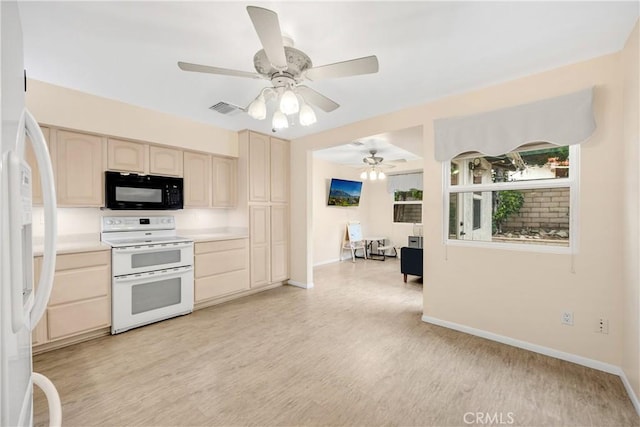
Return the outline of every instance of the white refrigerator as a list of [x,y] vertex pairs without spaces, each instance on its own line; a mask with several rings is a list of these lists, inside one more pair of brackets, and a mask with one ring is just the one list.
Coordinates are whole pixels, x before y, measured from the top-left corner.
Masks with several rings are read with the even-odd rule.
[[[33,383],[42,388],[49,402],[50,425],[60,425],[61,419],[60,399],[54,386],[47,378],[32,371],[31,331],[45,312],[51,290],[55,265],[56,211],[52,169],[46,144],[37,122],[25,108],[25,77],[23,57],[22,30],[17,2],[1,0],[0,5],[0,113],[1,117],[0,132],[0,364],[0,426],[31,426],[33,422]],[[33,276],[31,171],[25,160],[26,135],[31,141],[41,175],[45,221],[43,269],[38,286],[34,289]]]

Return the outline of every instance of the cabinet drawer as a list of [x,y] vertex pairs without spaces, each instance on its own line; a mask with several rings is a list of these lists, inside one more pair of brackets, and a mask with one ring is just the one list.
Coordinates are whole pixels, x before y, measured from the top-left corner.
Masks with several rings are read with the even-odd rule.
[[111,252],[107,250],[106,251],[79,253],[60,255],[56,256],[56,271],[95,266],[102,265],[108,266],[110,264]]
[[235,240],[214,241],[210,242],[201,242],[195,243],[195,254],[198,254],[214,252],[221,252],[229,250],[247,248],[247,239],[237,239]]
[[85,332],[110,325],[110,316],[111,306],[109,297],[105,297],[84,301],[48,308],[47,313],[47,318],[49,339],[52,340]]
[[249,289],[249,277],[248,270],[240,270],[238,271],[230,272],[198,279],[195,280],[195,302],[200,302],[209,299],[222,296]]
[[238,270],[247,269],[248,265],[248,254],[246,249],[234,249],[223,252],[211,253],[196,255],[195,258],[195,278],[199,278]]
[[70,270],[56,272],[49,305],[53,305],[97,297],[109,295],[109,291],[111,279],[110,273],[108,265],[102,265],[85,268]]

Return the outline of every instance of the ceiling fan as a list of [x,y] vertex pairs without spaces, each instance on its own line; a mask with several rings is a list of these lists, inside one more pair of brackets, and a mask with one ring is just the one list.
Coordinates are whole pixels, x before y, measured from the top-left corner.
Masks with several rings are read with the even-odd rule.
[[254,56],[253,60],[256,73],[182,62],[178,62],[179,68],[186,71],[269,80],[272,86],[264,88],[247,108],[241,108],[252,117],[261,120],[266,118],[266,102],[271,99],[277,99],[279,106],[274,113],[272,124],[274,130],[288,127],[287,115],[299,114],[299,124],[306,126],[316,122],[315,113],[309,104],[316,106],[326,112],[330,112],[338,108],[339,104],[302,83],[305,79],[312,81],[323,79],[344,77],[378,72],[378,61],[375,55],[314,67],[310,58],[303,52],[293,47],[292,39],[282,35],[277,14],[270,10],[260,7],[248,6],[247,11],[263,47]]
[[387,163],[383,163],[384,158],[376,155],[378,150],[372,149],[369,152],[370,155],[363,158],[363,162],[366,164],[366,168],[362,172],[360,176],[361,179],[379,180],[385,179],[386,175],[382,169],[385,168],[391,168],[396,167]]

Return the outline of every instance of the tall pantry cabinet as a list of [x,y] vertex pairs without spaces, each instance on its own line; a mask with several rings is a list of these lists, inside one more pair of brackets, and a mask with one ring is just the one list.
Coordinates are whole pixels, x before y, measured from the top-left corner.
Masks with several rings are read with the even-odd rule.
[[246,184],[238,193],[247,199],[250,235],[250,281],[252,289],[286,281],[289,276],[289,141],[249,131],[244,131],[239,133],[240,163],[240,176],[247,180]]

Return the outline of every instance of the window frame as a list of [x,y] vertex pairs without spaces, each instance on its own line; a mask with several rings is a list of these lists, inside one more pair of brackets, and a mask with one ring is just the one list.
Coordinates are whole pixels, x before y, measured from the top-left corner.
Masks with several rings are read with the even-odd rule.
[[421,219],[420,223],[422,223],[423,208],[424,194],[424,189],[422,195],[423,199],[418,201],[419,200],[403,201],[395,201],[395,192],[400,191],[410,191],[411,189],[407,190],[396,190],[391,193],[392,201],[392,224],[417,224],[414,222],[395,222],[395,205],[421,205],[421,210],[420,215]]
[[[579,192],[580,170],[580,145],[570,145],[569,149],[570,167],[569,177],[563,178],[541,179],[522,181],[489,183],[485,184],[463,184],[451,185],[451,168],[452,160],[466,159],[484,156],[480,153],[467,153],[442,163],[443,190],[442,194],[443,216],[442,238],[444,246],[456,246],[531,252],[561,254],[576,254],[579,246]],[[569,210],[569,246],[561,246],[538,244],[479,241],[452,239],[449,236],[450,195],[459,193],[513,190],[534,190],[547,188],[569,188],[570,193]],[[512,151],[525,151],[521,148]],[[550,144],[551,148],[556,146]]]

